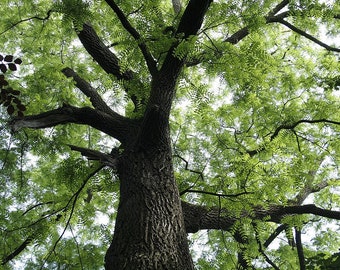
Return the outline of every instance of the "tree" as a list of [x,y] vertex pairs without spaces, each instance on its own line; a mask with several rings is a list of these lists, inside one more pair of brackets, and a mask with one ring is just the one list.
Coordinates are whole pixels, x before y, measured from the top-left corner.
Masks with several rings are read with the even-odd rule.
[[[10,86],[20,90],[20,104],[26,104],[17,116],[10,110],[11,120],[2,113],[1,156],[1,247],[2,265],[9,270],[15,268],[16,262],[23,262],[25,269],[101,269],[105,263],[105,269],[195,269],[250,269],[306,269],[307,263],[322,254],[335,254],[339,245],[338,222],[340,215],[337,206],[339,202],[339,135],[340,131],[339,94],[339,48],[331,44],[339,32],[340,4],[335,1],[214,1],[207,0],[171,1],[83,1],[79,0],[51,1],[8,1],[1,18],[1,53],[20,57],[23,61],[19,71],[5,74]],[[194,242],[205,231],[204,238],[208,252],[192,257],[196,250],[188,241]],[[315,236],[305,241],[305,232],[315,232]],[[276,239],[280,246],[269,248]],[[283,233],[286,241],[277,240]]]

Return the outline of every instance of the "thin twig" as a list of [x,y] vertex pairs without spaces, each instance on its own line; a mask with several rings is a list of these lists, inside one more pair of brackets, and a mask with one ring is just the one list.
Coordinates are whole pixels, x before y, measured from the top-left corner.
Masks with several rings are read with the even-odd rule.
[[33,17],[26,18],[16,22],[17,23],[14,23],[9,27],[2,32],[0,34],[1,35],[5,33],[18,25],[24,22],[29,21],[35,19],[44,21],[48,19],[49,19],[50,16],[52,12],[52,10],[48,10],[47,15],[46,17],[33,16]]
[[90,178],[97,174],[104,166],[103,167],[102,165],[97,168],[91,173],[90,173],[84,181],[80,188],[78,189],[76,193],[74,193],[67,203],[65,208],[67,208],[69,204],[73,201],[70,213],[63,231],[59,237],[55,242],[52,248],[46,257],[43,263],[40,268],[42,270],[45,264],[51,255],[55,250],[56,247],[62,238],[70,224],[71,219],[73,215],[77,200],[81,192],[86,185]]
[[[331,124],[340,125],[340,122],[326,119],[319,119],[313,120],[301,119],[303,120],[299,120],[291,124],[283,124],[276,128],[272,135],[270,137],[270,141],[273,141],[278,135],[281,130],[290,130],[294,131],[294,134],[297,135],[297,133],[293,130],[299,125],[305,123],[309,124],[324,123]],[[264,150],[265,150],[265,146],[262,146],[258,148],[253,150],[247,150],[246,152],[251,156],[253,156]]]
[[23,216],[29,212],[30,211],[37,207],[42,206],[40,205],[51,204],[54,202],[52,201],[48,201],[46,202],[39,203],[28,208],[22,215]]
[[81,256],[78,242],[73,232],[72,226],[70,224],[69,226],[70,230],[73,238],[76,244],[77,251],[79,258],[80,265],[82,270],[84,269]]

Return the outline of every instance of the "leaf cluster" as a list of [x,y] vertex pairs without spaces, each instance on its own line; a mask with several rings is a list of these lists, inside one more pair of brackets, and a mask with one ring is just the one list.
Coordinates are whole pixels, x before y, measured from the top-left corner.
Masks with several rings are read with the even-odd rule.
[[[6,109],[8,114],[13,115],[15,111],[19,117],[23,117],[23,113],[26,109],[25,104],[24,106],[19,98],[20,92],[19,90],[15,90],[11,87],[10,87],[8,82],[2,73],[0,76],[0,104],[7,108]],[[13,55],[0,55],[0,60],[1,62],[0,67],[0,71],[6,74],[7,70],[16,71],[17,69],[17,65],[20,65],[23,61],[19,58],[14,59]]]

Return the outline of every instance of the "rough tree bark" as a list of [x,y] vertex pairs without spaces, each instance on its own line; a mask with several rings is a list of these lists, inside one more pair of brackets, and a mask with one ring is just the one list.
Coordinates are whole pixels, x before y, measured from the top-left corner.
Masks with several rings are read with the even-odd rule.
[[[169,117],[173,98],[174,98],[177,79],[185,62],[173,56],[173,51],[179,43],[175,42],[171,47],[159,71],[156,70],[152,57],[143,43],[139,44],[152,77],[150,98],[147,105],[146,110],[135,140],[124,145],[124,151],[118,160],[117,170],[120,181],[120,200],[112,243],[106,254],[105,261],[105,269],[193,269],[193,263],[190,255],[179,193],[176,184],[173,173],[169,125]],[[196,34],[202,25],[203,19],[211,1],[207,0],[201,1],[191,0],[188,5],[179,24],[177,32],[186,38],[190,35]],[[134,38],[139,39],[139,35],[126,19],[117,5],[112,1],[106,1],[119,18],[122,24],[131,34]]]
[[112,243],[106,255],[105,263],[106,269],[193,269],[192,261],[189,252],[181,205],[178,191],[174,180],[171,162],[171,152],[166,149],[161,149],[153,153],[128,151],[121,156],[119,160],[118,171],[119,178],[121,182],[120,189],[120,200],[113,239]]

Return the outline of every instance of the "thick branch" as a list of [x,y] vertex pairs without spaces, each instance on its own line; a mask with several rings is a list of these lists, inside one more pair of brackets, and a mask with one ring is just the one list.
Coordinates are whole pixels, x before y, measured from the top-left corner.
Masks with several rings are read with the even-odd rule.
[[219,229],[226,230],[230,229],[232,225],[236,222],[237,219],[232,217],[229,213],[216,207],[217,208],[207,208],[209,207],[195,205],[182,201],[182,206],[184,217],[185,224],[187,233],[193,233],[203,229]]
[[298,205],[302,204],[305,199],[312,193],[315,193],[329,186],[329,181],[325,180],[316,185],[312,186],[305,186],[294,199],[292,202],[293,203],[297,205]]
[[268,15],[270,16],[274,16],[276,14],[284,8],[289,4],[289,0],[283,0],[283,1],[276,5]]
[[116,4],[113,0],[105,0],[106,2],[116,14],[123,26],[132,36],[138,43],[138,45],[143,55],[146,62],[151,75],[155,75],[157,71],[157,64],[153,57],[149,51],[146,45],[142,40],[140,35],[137,31],[130,23],[122,11]]
[[285,231],[288,227],[288,225],[286,224],[282,224],[278,226],[275,230],[268,238],[263,245],[266,248],[272,243],[281,232]]
[[334,211],[320,208],[312,204],[299,206],[273,206],[268,209],[264,209],[261,207],[254,207],[252,211],[242,213],[241,216],[235,216],[229,211],[225,209],[221,209],[217,207],[213,208],[209,208],[204,206],[199,206],[183,202],[182,204],[183,211],[186,227],[188,233],[196,232],[203,229],[214,229],[229,230],[231,227],[238,219],[247,217],[260,220],[264,219],[268,220],[268,216],[270,221],[279,223],[284,216],[300,214],[310,214],[333,219],[340,220],[340,211]]
[[115,168],[117,164],[117,161],[115,157],[109,154],[106,154],[96,150],[85,148],[80,147],[72,145],[68,145],[71,149],[72,150],[80,152],[82,155],[86,157],[90,160],[97,160],[103,164],[103,165],[113,167],[111,168]]
[[[164,77],[165,75],[173,81],[171,91],[174,91],[174,87],[177,79],[182,68],[185,62],[184,59],[180,59],[174,55],[174,51],[182,39],[185,39],[192,35],[196,35],[198,31],[201,27],[203,22],[204,17],[207,11],[212,0],[190,0],[181,18],[180,22],[176,31],[176,36],[181,39],[174,43],[168,52],[165,59],[161,69],[161,73]],[[154,95],[156,93],[151,93]],[[159,91],[159,89],[156,90]]]
[[247,192],[247,191],[234,194],[225,194],[212,192],[201,190],[196,190],[189,188],[182,191],[180,192],[180,196],[181,195],[188,193],[204,194],[213,196],[221,198],[231,198],[238,197],[243,195],[252,194],[252,192]]
[[133,121],[118,115],[114,117],[103,112],[87,107],[79,108],[69,105],[64,105],[63,107],[53,110],[36,115],[28,116],[21,118],[16,118],[11,121],[10,125],[13,131],[16,131],[22,128],[28,128],[39,129],[51,127],[62,124],[72,123],[89,125],[117,139],[123,143],[125,143],[134,135],[134,131],[137,127],[137,123]]
[[[204,17],[207,11],[212,0],[190,0],[182,16],[176,32],[177,37],[185,39],[192,35],[196,35],[198,31],[201,27],[203,22]],[[163,73],[168,72],[172,70],[169,76],[170,76],[176,80],[178,76],[180,69],[184,66],[184,61],[179,59],[173,55],[174,50],[178,45],[177,41],[170,49],[166,57],[161,70]]]
[[4,265],[17,256],[33,241],[33,239],[32,237],[28,237],[25,241],[10,254],[3,259],[1,265]]
[[281,219],[284,215],[307,214],[312,214],[317,216],[324,217],[337,220],[340,220],[340,211],[334,211],[321,208],[313,204],[309,204],[307,205],[293,206],[277,207],[273,207],[272,210],[269,210],[268,214],[270,214],[273,220],[273,221],[277,221]]
[[[90,24],[84,24],[82,30],[77,34],[80,40],[84,47],[97,63],[102,67],[104,71],[115,76],[118,80],[135,81],[137,88],[144,89],[143,84],[137,80],[137,76],[132,70],[128,70],[123,73],[119,64],[119,60],[117,56],[104,44]],[[139,103],[138,99],[135,95],[131,95],[131,99],[137,109]],[[130,88],[125,87],[125,91],[128,93]]]
[[115,112],[109,107],[98,93],[95,88],[94,88],[85,80],[78,75],[75,71],[70,68],[67,67],[62,70],[63,74],[67,77],[72,77],[73,79],[76,83],[76,87],[78,87],[90,100],[92,104],[95,108],[108,114],[113,116],[117,116],[117,113]]
[[122,80],[120,79],[127,80],[131,80],[134,76],[133,72],[130,70],[121,73],[121,69],[119,65],[119,60],[117,56],[104,44],[90,24],[85,23],[82,30],[77,34],[80,40],[84,47],[87,51],[102,68],[109,74],[114,75],[117,79]]

